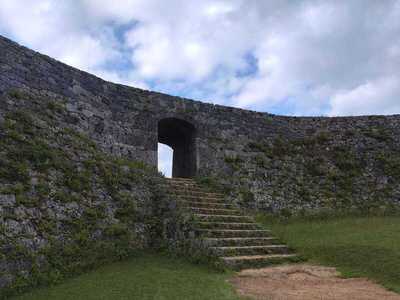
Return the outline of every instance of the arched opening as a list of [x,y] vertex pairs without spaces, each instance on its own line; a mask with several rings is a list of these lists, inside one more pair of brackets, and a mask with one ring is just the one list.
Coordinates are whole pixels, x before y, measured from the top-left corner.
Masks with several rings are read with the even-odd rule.
[[158,121],[158,142],[167,145],[173,149],[172,170],[172,177],[183,177],[188,178],[196,176],[196,156],[195,137],[196,131],[194,126],[190,122],[175,118],[166,118]]

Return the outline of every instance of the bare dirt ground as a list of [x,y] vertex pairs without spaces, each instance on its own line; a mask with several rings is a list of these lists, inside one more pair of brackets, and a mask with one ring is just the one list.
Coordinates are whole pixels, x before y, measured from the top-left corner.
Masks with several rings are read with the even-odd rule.
[[299,265],[291,265],[272,267],[260,269],[250,269],[241,271],[237,276],[230,280],[234,285],[240,295],[255,299],[282,300],[297,300],[301,299],[312,300],[316,299],[321,300],[387,300],[400,300],[400,295],[385,289],[381,286],[368,280],[363,278],[345,279],[339,277],[340,274],[333,268],[303,264]]

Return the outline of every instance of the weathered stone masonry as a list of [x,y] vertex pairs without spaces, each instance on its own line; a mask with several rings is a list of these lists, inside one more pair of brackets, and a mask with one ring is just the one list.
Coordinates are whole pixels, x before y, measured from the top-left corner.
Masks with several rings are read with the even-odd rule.
[[[234,184],[234,200],[244,205],[269,211],[312,209],[335,206],[344,199],[356,197],[358,202],[371,200],[371,190],[381,190],[382,194],[373,195],[382,203],[399,203],[399,182],[396,169],[389,175],[384,168],[385,162],[380,161],[382,152],[395,161],[385,163],[397,165],[397,154],[400,149],[400,116],[376,116],[331,118],[317,117],[285,117],[204,103],[107,82],[18,45],[5,38],[0,38],[0,93],[4,93],[13,88],[21,88],[38,95],[56,95],[64,97],[67,102],[67,108],[73,117],[69,121],[71,126],[88,134],[107,152],[156,165],[159,121],[170,119],[170,126],[183,127],[176,124],[176,119],[190,123],[195,130],[193,134],[185,133],[185,128],[180,134],[192,139],[188,144],[191,149],[187,159],[192,163],[181,176],[211,176],[222,179],[221,183]],[[354,160],[356,165],[346,166],[340,162]],[[354,167],[357,172],[351,176],[345,172]],[[169,136],[170,142],[173,143],[173,137]]]

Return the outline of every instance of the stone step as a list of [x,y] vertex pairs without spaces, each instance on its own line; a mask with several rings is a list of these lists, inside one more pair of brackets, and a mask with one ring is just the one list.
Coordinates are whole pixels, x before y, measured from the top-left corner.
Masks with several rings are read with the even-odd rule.
[[171,178],[166,178],[167,181],[172,181],[187,182],[196,182],[195,180],[191,178],[179,177],[173,177]]
[[174,184],[169,183],[161,185],[164,187],[171,190],[183,190],[181,191],[190,190],[202,192],[219,193],[221,193],[220,192],[204,187],[192,184],[178,184],[172,183]]
[[175,195],[181,195],[185,196],[187,195],[189,196],[209,198],[224,198],[224,195],[220,193],[204,192],[200,192],[188,190],[169,190],[170,194]]
[[260,229],[259,225],[256,223],[244,223],[224,222],[198,222],[197,224],[200,230],[201,229],[219,229],[240,230],[255,230]]
[[165,184],[171,187],[179,187],[177,188],[183,187],[187,187],[200,188],[204,188],[193,182],[180,182],[174,181],[170,181]]
[[165,189],[170,193],[176,195],[192,195],[196,196],[201,195],[202,197],[206,197],[205,193],[206,194],[210,194],[214,195],[216,194],[218,198],[223,198],[223,195],[218,193],[210,192],[212,191],[202,189],[182,188],[169,187],[169,188]]
[[178,200],[178,203],[184,207],[188,207],[205,208],[228,209],[233,208],[233,206],[229,204],[220,203],[206,202],[192,201]]
[[254,222],[254,220],[252,217],[248,216],[228,215],[224,215],[206,214],[196,214],[197,219],[202,220],[200,221],[219,222],[243,222],[245,223],[250,222]]
[[286,262],[296,262],[301,259],[295,254],[274,254],[272,255],[261,255],[239,256],[235,256],[221,257],[221,260],[228,266],[235,269],[253,268],[262,267],[275,264]]
[[188,207],[193,213],[198,214],[206,214],[225,215],[234,215],[241,216],[242,214],[239,210],[233,209],[225,209],[207,208],[202,208],[192,207]]
[[213,203],[214,202],[226,201],[225,198],[217,195],[203,194],[198,194],[194,193],[194,194],[189,192],[185,193],[178,193],[168,192],[166,193],[172,197],[188,198],[195,199],[213,199]]
[[182,184],[169,183],[162,185],[162,186],[169,189],[184,190],[190,190],[204,192],[211,192],[210,190],[193,184]]
[[268,230],[264,230],[260,229],[256,230],[243,230],[221,229],[203,229],[200,228],[195,230],[200,233],[202,237],[207,238],[211,238],[216,237],[225,238],[244,237],[242,238],[249,237],[269,237],[272,233]]
[[193,181],[188,181],[184,180],[186,181],[174,180],[169,180],[164,184],[173,185],[189,185],[193,186],[202,187],[195,182]]
[[166,178],[167,180],[165,181],[170,182],[190,182],[194,183],[198,184],[197,183],[194,179],[188,178]]
[[276,244],[278,240],[274,237],[236,237],[234,238],[206,238],[205,237],[204,242],[211,247],[215,247],[220,246],[218,247],[240,246],[247,246],[251,245],[255,246],[260,245],[269,245]]
[[193,182],[178,182],[170,181],[166,183],[165,182],[165,186],[171,187],[182,188],[186,187],[191,188],[201,188],[203,189],[205,187],[202,187]]
[[165,186],[172,187],[183,188],[181,187],[200,188],[204,188],[198,185],[194,182],[182,182],[170,181],[165,183]]
[[283,254],[288,254],[290,249],[285,245],[261,245],[257,246],[239,246],[217,247],[209,247],[216,255],[225,257],[232,256],[237,256],[260,255]]
[[219,193],[215,193],[197,184],[193,179],[183,178],[173,178],[166,181],[165,187],[170,195],[176,199],[179,205],[191,211],[196,217],[198,221],[196,223],[197,227],[196,232],[210,250],[224,262],[226,266],[236,269],[260,267],[288,261],[298,261],[299,257],[294,254],[290,254],[290,250],[286,245],[278,244],[278,240],[271,236],[271,231],[262,229],[255,221],[252,217],[243,214],[241,210],[235,209],[233,204],[226,201],[224,194]]
[[195,201],[210,202],[216,202],[225,203],[227,202],[223,200],[225,199],[221,197],[203,197],[188,195],[177,195],[176,194],[177,198],[191,201]]

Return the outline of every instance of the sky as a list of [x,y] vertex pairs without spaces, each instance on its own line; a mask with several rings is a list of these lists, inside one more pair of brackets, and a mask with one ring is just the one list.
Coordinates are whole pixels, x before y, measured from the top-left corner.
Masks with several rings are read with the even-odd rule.
[[[400,0],[283,0],[279,1],[247,0],[88,0],[0,0],[0,34],[12,39],[26,46],[109,81],[198,100],[277,114],[292,115],[335,116],[377,114],[400,114]],[[166,162],[163,170],[170,167]],[[160,157],[166,157],[168,150]]]

